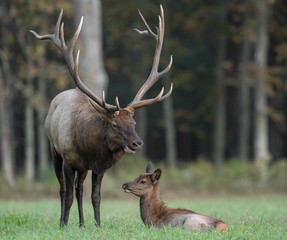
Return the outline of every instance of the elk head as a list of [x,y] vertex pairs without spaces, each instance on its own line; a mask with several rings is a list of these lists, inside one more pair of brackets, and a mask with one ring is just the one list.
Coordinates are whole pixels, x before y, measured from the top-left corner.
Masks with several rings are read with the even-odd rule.
[[169,91],[164,96],[164,87],[155,98],[149,99],[142,99],[146,92],[162,77],[168,73],[172,65],[172,57],[171,55],[169,65],[162,71],[158,72],[160,57],[164,36],[165,25],[163,8],[160,6],[159,26],[158,26],[156,34],[151,30],[140,11],[139,14],[143,21],[146,27],[146,30],[142,31],[135,29],[139,34],[149,36],[156,40],[156,47],[151,71],[149,76],[136,95],[132,102],[128,104],[125,108],[120,107],[119,101],[116,96],[115,105],[113,105],[106,103],[104,91],[101,99],[89,89],[81,80],[78,71],[79,59],[80,51],[77,52],[76,61],[74,61],[74,47],[80,33],[83,21],[83,16],[73,37],[68,46],[66,45],[64,37],[64,22],[61,23],[63,12],[62,10],[57,21],[54,34],[40,35],[33,31],[29,30],[36,38],[41,40],[48,39],[52,40],[57,47],[61,50],[67,65],[70,73],[73,78],[76,85],[89,99],[90,103],[97,112],[100,113],[102,119],[107,127],[105,128],[110,139],[108,142],[110,150],[119,150],[119,142],[124,143],[120,148],[128,153],[133,153],[142,147],[143,143],[141,139],[137,135],[135,131],[135,122],[133,118],[134,111],[138,108],[144,107],[163,100],[167,98],[172,93],[172,83]]
[[113,113],[113,115],[103,113],[101,114],[103,121],[105,132],[106,140],[108,147],[112,152],[116,152],[122,150],[127,153],[135,153],[135,151],[141,149],[143,142],[138,136],[135,130],[135,122],[133,118],[133,113],[127,109],[121,109]]
[[130,182],[124,183],[122,187],[126,193],[132,193],[137,196],[140,197],[146,196],[150,194],[153,191],[154,187],[158,182],[160,178],[162,171],[160,168],[155,170],[152,174],[152,164],[153,163],[149,162],[146,168],[146,173],[141,174],[139,177]]

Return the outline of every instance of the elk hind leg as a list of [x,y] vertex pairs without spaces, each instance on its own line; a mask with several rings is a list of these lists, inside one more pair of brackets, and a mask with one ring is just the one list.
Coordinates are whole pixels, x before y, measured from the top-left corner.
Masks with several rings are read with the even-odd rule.
[[83,193],[83,183],[87,175],[87,170],[83,171],[78,171],[77,174],[77,178],[75,184],[76,196],[78,205],[79,219],[79,226],[82,227],[84,226],[84,222],[83,209],[82,205]]
[[73,200],[73,192],[75,177],[75,171],[71,166],[67,165],[65,165],[65,161],[63,165],[64,179],[64,183],[65,187],[64,194],[64,209],[63,220],[63,224],[66,225],[68,224],[69,215],[71,206],[72,206]]
[[61,206],[61,214],[60,221],[60,225],[61,227],[63,223],[64,211],[64,197],[65,187],[64,182],[63,167],[63,160],[61,156],[57,153],[54,147],[55,146],[51,146],[51,150],[53,161],[55,173],[57,178],[60,185],[59,196],[60,194]]

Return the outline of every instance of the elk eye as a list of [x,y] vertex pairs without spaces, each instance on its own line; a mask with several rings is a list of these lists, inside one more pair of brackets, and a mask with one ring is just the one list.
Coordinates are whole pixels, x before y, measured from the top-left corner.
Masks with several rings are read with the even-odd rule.
[[146,182],[146,180],[143,180],[139,183],[141,184],[145,184]]

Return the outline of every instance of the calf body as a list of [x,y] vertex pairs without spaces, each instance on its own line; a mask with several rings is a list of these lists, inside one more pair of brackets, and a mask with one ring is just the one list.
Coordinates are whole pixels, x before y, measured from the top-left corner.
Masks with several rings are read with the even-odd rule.
[[140,198],[140,209],[141,217],[145,225],[150,226],[154,226],[160,228],[164,226],[173,226],[171,227],[181,226],[185,229],[202,230],[210,230],[214,229],[223,230],[227,229],[227,224],[221,220],[208,216],[196,213],[192,211],[185,209],[177,208],[175,209],[166,207],[160,198],[159,184],[159,180],[161,175],[161,169],[157,169],[153,174],[151,171],[151,163],[149,163],[146,170],[146,173],[141,174],[139,177],[132,181],[124,184],[122,186],[125,192],[129,192],[134,194]]

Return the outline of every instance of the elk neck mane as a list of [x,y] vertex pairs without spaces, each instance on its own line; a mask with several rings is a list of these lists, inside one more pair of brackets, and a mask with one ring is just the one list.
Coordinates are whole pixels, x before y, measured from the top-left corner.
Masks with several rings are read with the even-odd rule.
[[[91,162],[91,169],[102,168],[99,166],[110,167],[120,160],[124,154],[124,151],[120,149],[114,152],[109,151],[107,147],[105,122],[104,122],[102,114],[96,111],[91,105],[89,97],[84,94],[80,90],[76,89],[77,93],[76,99],[76,104],[82,107],[75,107],[72,112],[71,123],[72,129],[71,127],[73,142],[75,147],[82,157]],[[102,159],[105,159],[104,163]],[[98,166],[93,166],[95,164]]]

